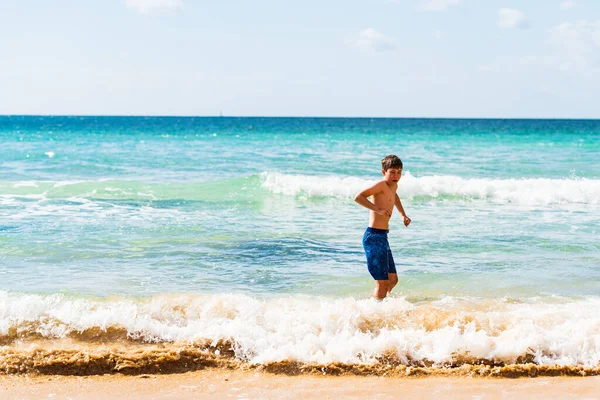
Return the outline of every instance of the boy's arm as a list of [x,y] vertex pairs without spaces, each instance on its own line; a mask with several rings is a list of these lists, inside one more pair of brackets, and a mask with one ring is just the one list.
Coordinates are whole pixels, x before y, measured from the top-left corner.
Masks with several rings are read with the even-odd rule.
[[395,196],[395,205],[398,210],[402,216],[404,221],[405,226],[407,226],[410,224],[411,220],[406,214],[404,210],[400,199],[397,193]]
[[386,216],[391,217],[391,212],[380,208],[375,205],[367,198],[371,196],[381,192],[382,190],[382,184],[385,184],[385,182],[381,181],[366,189],[362,191],[356,195],[354,200],[359,204],[368,209],[378,214]]

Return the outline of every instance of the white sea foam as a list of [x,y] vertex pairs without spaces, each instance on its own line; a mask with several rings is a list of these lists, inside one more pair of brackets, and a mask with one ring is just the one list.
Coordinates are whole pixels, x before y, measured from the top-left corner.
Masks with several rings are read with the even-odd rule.
[[126,298],[101,301],[57,295],[29,295],[0,291],[0,337],[39,335],[49,338],[60,338],[92,328],[107,329],[111,327],[124,328],[130,337],[155,342],[188,341],[193,342],[205,340],[231,342],[237,358],[254,363],[288,360],[326,364],[332,362],[355,363],[371,363],[390,353],[404,363],[430,361],[437,365],[453,365],[459,356],[512,364],[521,356],[530,356],[537,364],[554,364],[596,366],[600,360],[600,298],[542,302],[538,299],[516,304],[500,301],[457,300],[443,304],[413,304],[401,298],[392,298],[380,303],[370,299],[357,300],[353,298],[330,299],[302,296],[262,300],[242,295],[172,295],[143,300]]
[[67,180],[69,181],[65,181],[55,182],[53,186],[53,187],[58,188],[58,187],[62,187],[79,184],[89,182],[91,181],[79,180]]
[[38,187],[38,183],[34,181],[21,181],[23,182],[19,182],[12,185],[13,188],[28,187],[33,187],[37,188]]
[[[507,179],[463,178],[455,176],[435,176],[415,177],[409,173],[405,173],[399,185],[398,193],[403,198],[427,197],[432,198],[457,197],[468,199],[483,199],[497,203],[512,203],[528,205],[573,204],[600,204],[600,180],[580,178],[570,179],[550,179],[546,178],[524,179]],[[266,172],[262,174],[262,186],[274,193],[294,196],[350,198],[376,181],[350,177],[293,175],[274,172]]]

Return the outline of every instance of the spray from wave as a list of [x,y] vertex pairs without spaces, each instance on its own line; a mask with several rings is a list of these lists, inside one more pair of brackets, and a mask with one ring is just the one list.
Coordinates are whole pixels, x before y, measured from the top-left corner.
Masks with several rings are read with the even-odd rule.
[[[463,178],[455,176],[437,176],[415,177],[406,172],[400,182],[398,192],[400,196],[416,200],[441,199],[482,199],[497,203],[512,203],[528,205],[573,204],[600,204],[600,180],[582,179],[549,179],[545,178],[527,179],[503,179]],[[262,174],[263,186],[273,192],[293,196],[350,198],[369,185],[376,182],[358,178],[333,176],[329,177],[284,174],[272,172]]]
[[[598,298],[553,301],[533,299],[523,302],[446,298],[428,303],[411,303],[402,298],[392,298],[380,303],[370,299],[332,299],[304,296],[267,299],[258,299],[242,295],[173,295],[142,299],[125,298],[103,299],[78,298],[61,295],[35,295],[0,292],[0,350],[4,362],[0,367],[8,373],[36,371],[35,365],[56,365],[58,359],[77,360],[94,359],[103,366],[101,370],[117,371],[126,359],[141,366],[177,358],[177,368],[184,368],[182,358],[192,368],[194,362],[211,362],[218,366],[234,365],[251,367],[276,365],[301,372],[319,366],[337,366],[343,370],[404,371],[408,368],[471,368],[477,365],[503,369],[508,366],[532,364],[537,371],[559,368],[565,370],[594,372],[600,361],[600,317],[596,311],[600,303]],[[33,364],[24,360],[38,360]]]

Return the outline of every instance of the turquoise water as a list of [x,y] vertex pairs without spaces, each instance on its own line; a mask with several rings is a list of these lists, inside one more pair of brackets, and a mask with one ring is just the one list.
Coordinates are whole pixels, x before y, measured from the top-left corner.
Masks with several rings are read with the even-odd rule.
[[[367,119],[30,117],[0,117],[0,353],[0,369],[7,371],[31,357],[27,340],[52,342],[68,338],[65,371],[69,371],[72,351],[83,352],[73,340],[107,351],[103,344],[122,345],[117,332],[129,340],[161,343],[177,355],[182,342],[204,348],[205,343],[225,343],[238,362],[265,363],[289,360],[304,363],[376,364],[386,360],[405,365],[458,366],[465,362],[501,365],[528,361],[566,366],[597,366],[600,362],[600,221],[600,121]],[[353,202],[353,195],[380,178],[380,159],[393,152],[405,162],[398,192],[413,223],[406,229],[397,214],[392,217],[389,237],[401,281],[390,297],[381,303],[369,298],[374,286],[366,268],[361,242],[369,212]],[[61,355],[50,351],[39,363],[56,366]]]
[[368,220],[368,211],[352,202],[353,195],[380,176],[380,158],[393,152],[402,158],[405,166],[399,192],[413,224],[405,229],[397,215],[391,221],[390,241],[402,277],[396,293],[418,299],[446,296],[517,297],[540,295],[586,296],[600,293],[600,249],[598,215],[600,208],[600,121],[371,119],[28,117],[0,117],[0,290],[104,296],[150,296],[165,293],[238,293],[262,296],[292,294],[366,297],[373,285],[365,267],[360,238]]

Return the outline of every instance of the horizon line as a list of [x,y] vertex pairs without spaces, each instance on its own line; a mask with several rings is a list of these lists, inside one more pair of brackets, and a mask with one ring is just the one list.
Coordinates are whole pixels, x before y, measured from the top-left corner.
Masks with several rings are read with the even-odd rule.
[[99,117],[104,118],[108,117],[121,118],[241,118],[271,118],[275,119],[280,118],[317,119],[399,119],[414,120],[418,119],[439,120],[530,120],[569,121],[600,121],[600,117],[595,118],[585,117],[447,117],[440,116],[438,117],[427,117],[419,116],[415,117],[399,116],[313,116],[309,115],[305,116],[294,116],[246,115],[168,115],[132,114],[0,114],[0,117]]

